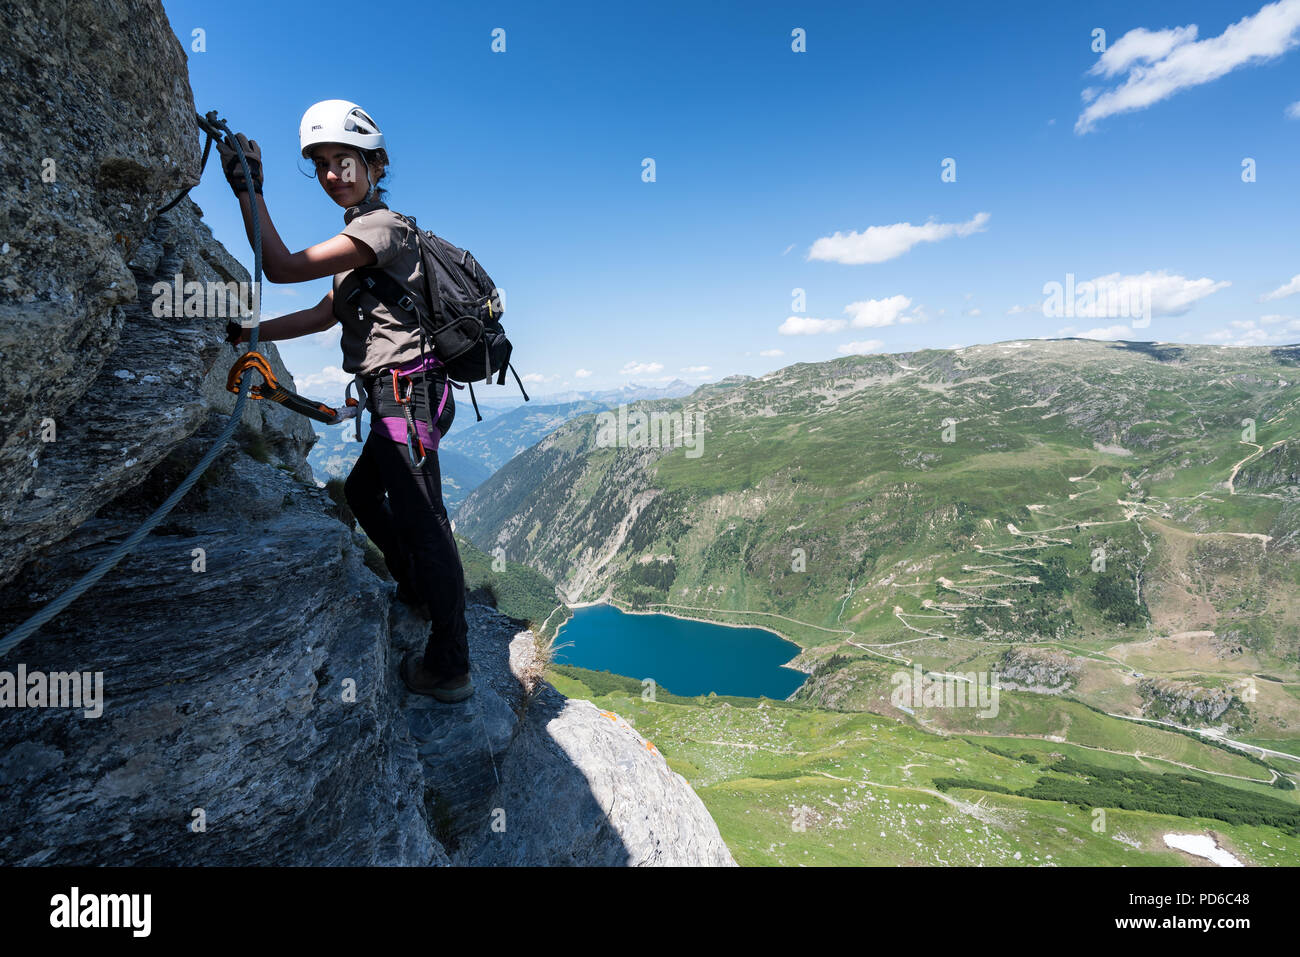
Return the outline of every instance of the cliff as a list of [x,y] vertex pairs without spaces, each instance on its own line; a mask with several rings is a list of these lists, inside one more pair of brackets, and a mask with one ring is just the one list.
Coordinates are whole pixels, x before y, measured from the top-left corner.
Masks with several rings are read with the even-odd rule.
[[[424,626],[392,601],[393,586],[366,567],[363,539],[342,521],[305,460],[315,438],[307,421],[270,402],[247,402],[236,438],[164,523],[106,578],[46,627],[0,660],[0,673],[102,673],[103,715],[57,707],[15,707],[0,723],[0,864],[731,864],[716,827],[694,792],[628,724],[534,681],[533,635],[486,605],[469,608],[475,696],[459,706],[407,694],[394,670],[405,649],[422,646]],[[248,282],[248,273],[216,242],[189,198],[162,215],[157,210],[198,179],[201,150],[184,53],[156,1],[7,4],[9,38],[0,54],[0,88],[15,105],[0,161],[0,577],[0,632],[6,633],[56,595],[140,524],[209,448],[234,406],[223,380],[232,359],[220,317],[155,317],[152,288],[158,281]],[[269,343],[263,350],[289,384],[288,374]]]

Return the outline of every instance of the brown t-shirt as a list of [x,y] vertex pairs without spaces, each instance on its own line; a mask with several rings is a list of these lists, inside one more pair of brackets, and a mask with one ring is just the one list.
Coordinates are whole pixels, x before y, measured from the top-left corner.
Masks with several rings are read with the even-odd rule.
[[[334,275],[334,313],[342,325],[343,369],[350,373],[370,374],[383,369],[417,360],[420,356],[419,329],[414,317],[405,314],[395,317],[386,306],[364,293],[349,305],[346,299],[356,286],[355,269]],[[423,308],[423,267],[418,239],[414,230],[381,201],[375,200],[345,210],[343,233],[360,241],[374,251],[377,261],[372,268],[383,270],[398,282],[417,304],[417,308]],[[433,344],[425,343],[431,355]]]

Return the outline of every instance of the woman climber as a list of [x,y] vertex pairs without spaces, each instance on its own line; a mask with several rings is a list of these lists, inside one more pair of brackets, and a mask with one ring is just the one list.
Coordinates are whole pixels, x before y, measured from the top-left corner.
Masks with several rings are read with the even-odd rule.
[[[333,275],[333,288],[313,307],[260,323],[260,341],[284,340],[320,332],[340,322],[344,370],[357,376],[369,397],[364,406],[371,412],[371,430],[345,485],[346,501],[368,537],[378,546],[398,586],[397,595],[432,623],[425,652],[407,652],[400,673],[409,690],[447,702],[463,701],[473,693],[469,665],[463,570],[442,497],[437,447],[454,419],[455,404],[440,362],[423,351],[418,315],[390,309],[378,299],[356,294],[364,277],[407,292],[410,303],[423,302],[420,246],[413,227],[383,203],[384,190],[378,187],[389,165],[384,136],[372,118],[355,103],[327,99],[308,108],[300,124],[301,155],[314,163],[317,180],[332,200],[345,211],[341,234],[292,254],[278,236],[262,196],[262,164],[258,145],[237,134],[254,181],[251,193],[232,144],[218,143],[226,176],[239,201],[251,243],[253,202],[258,203],[265,277],[273,283],[297,283]],[[246,330],[231,323],[229,342],[244,342]]]

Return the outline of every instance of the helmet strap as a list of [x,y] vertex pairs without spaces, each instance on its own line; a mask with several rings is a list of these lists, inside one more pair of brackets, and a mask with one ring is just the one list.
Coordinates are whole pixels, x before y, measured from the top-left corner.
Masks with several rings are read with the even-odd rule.
[[358,149],[358,153],[365,168],[367,181],[369,188],[366,198],[366,203],[372,200],[376,187],[371,178],[368,164],[362,152]]

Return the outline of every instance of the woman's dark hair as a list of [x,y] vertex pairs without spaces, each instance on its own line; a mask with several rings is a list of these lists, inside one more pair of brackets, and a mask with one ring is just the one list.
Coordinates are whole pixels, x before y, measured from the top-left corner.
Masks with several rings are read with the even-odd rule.
[[[370,150],[352,146],[348,147],[363,158],[366,169],[373,170],[376,164],[383,166],[383,172],[375,182],[374,199],[386,202],[387,190],[378,184],[390,180],[390,161],[386,150],[382,148]],[[303,172],[307,176],[313,176],[312,172]],[[319,169],[314,175],[319,176]],[[363,169],[358,174],[364,174]]]
[[377,184],[389,180],[389,172],[390,162],[385,149],[381,148],[375,150],[359,150],[369,168],[373,168],[377,163],[383,166],[383,172],[378,179],[374,192],[374,199],[385,203],[388,191]]

